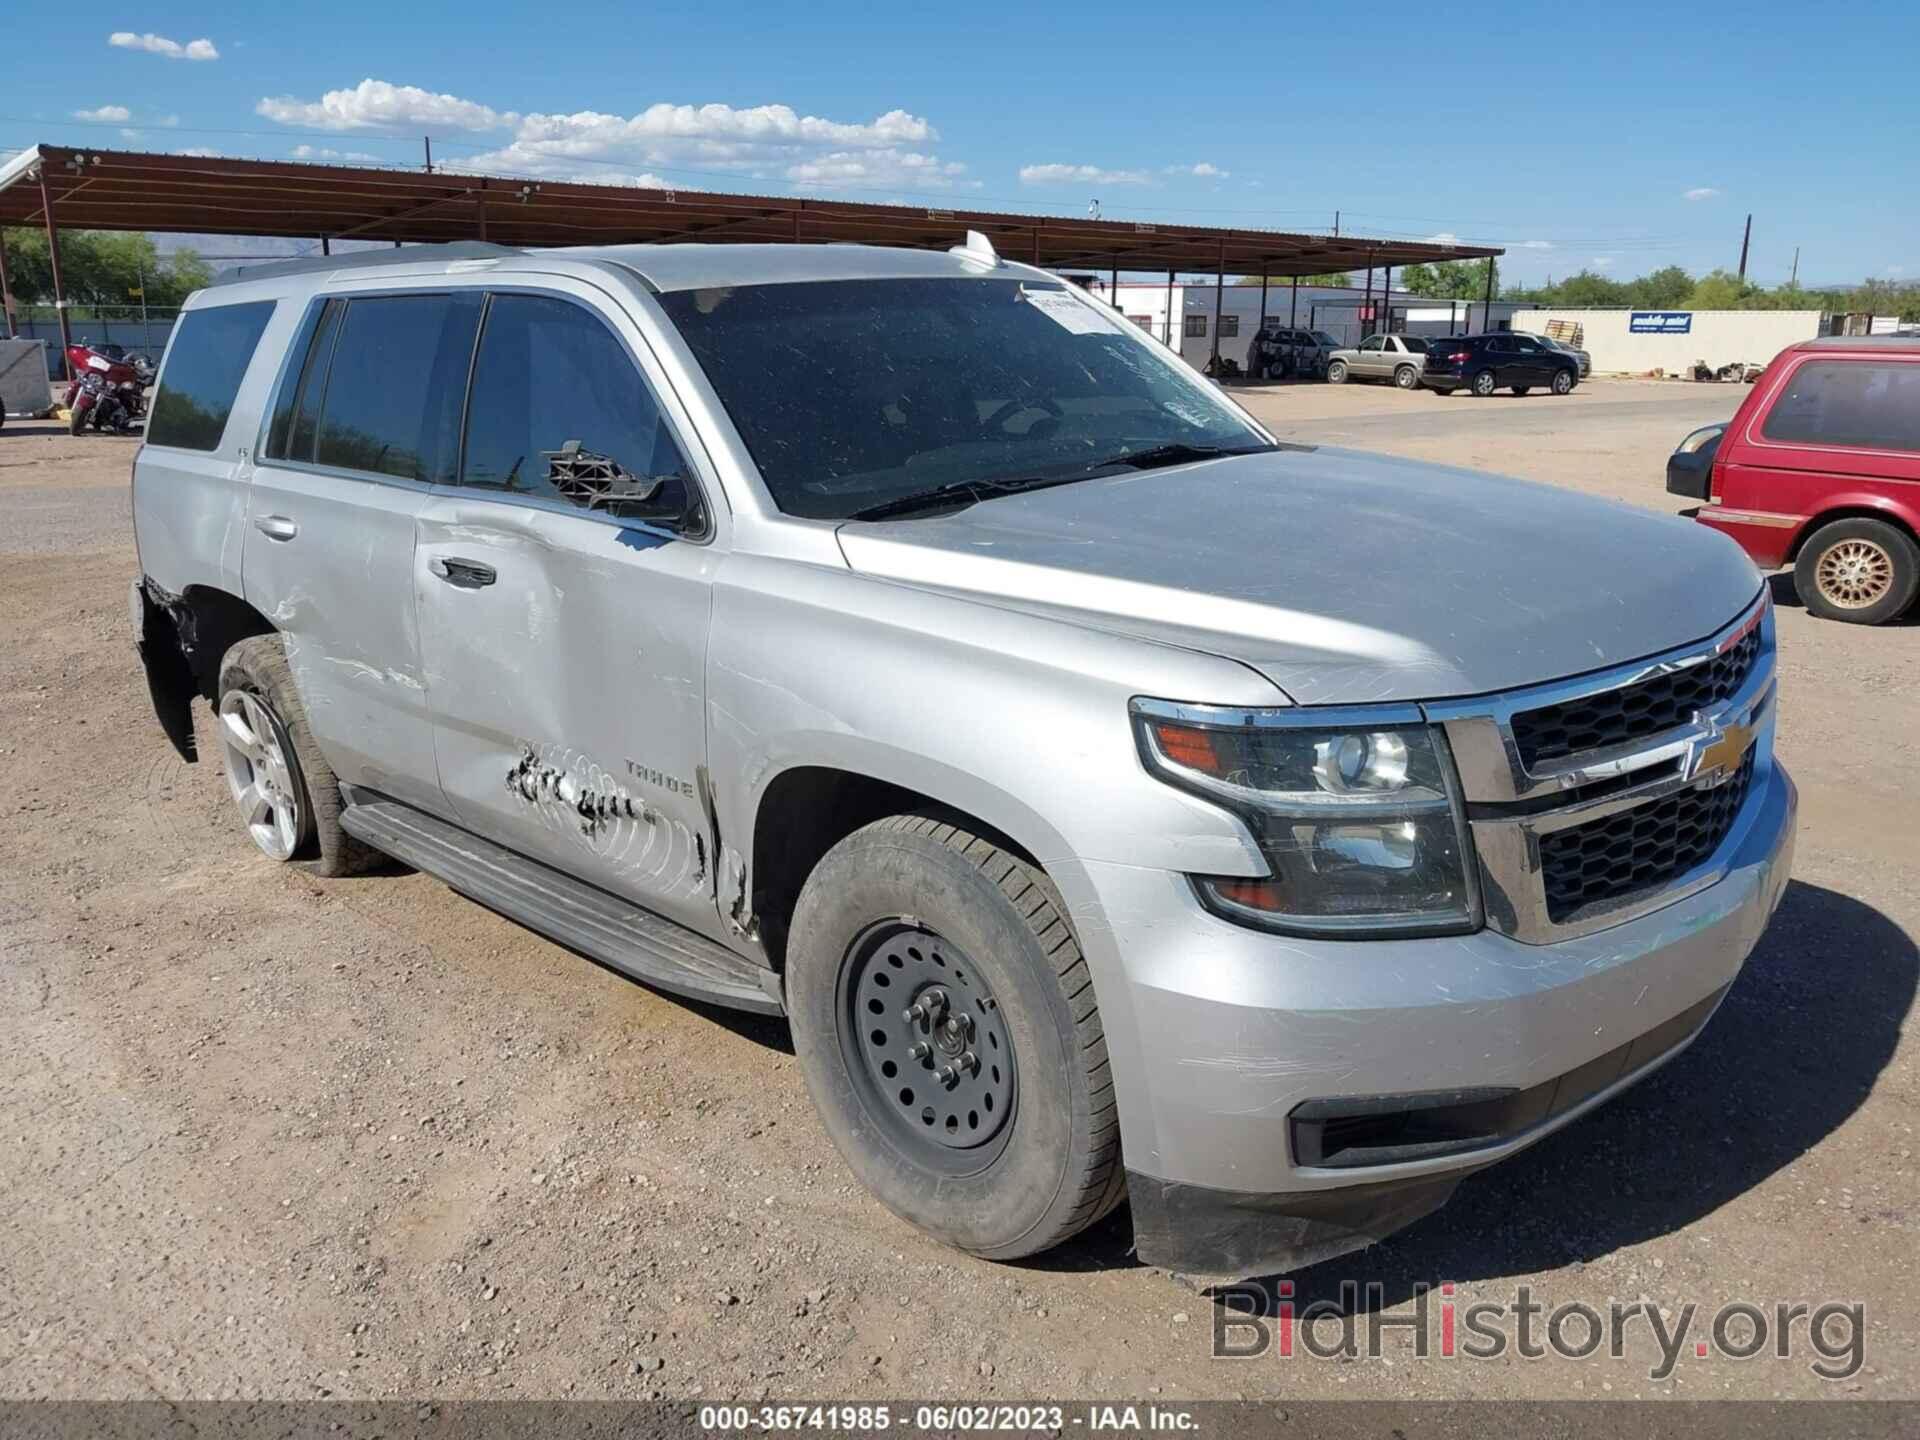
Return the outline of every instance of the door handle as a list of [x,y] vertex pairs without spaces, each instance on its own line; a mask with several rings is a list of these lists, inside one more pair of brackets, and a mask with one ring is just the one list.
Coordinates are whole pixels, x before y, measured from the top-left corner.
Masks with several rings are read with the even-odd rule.
[[265,515],[257,517],[254,522],[256,528],[270,539],[283,542],[292,540],[297,534],[299,529],[298,523],[291,518],[281,515]]
[[459,588],[475,589],[494,584],[498,575],[493,567],[478,562],[452,557],[436,557],[430,560],[429,569],[436,576]]

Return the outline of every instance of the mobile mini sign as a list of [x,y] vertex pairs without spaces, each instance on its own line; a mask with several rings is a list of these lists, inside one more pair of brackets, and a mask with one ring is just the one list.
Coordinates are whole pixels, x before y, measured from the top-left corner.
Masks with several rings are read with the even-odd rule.
[[1692,312],[1674,311],[1643,311],[1630,313],[1630,332],[1654,334],[1689,334],[1691,329]]

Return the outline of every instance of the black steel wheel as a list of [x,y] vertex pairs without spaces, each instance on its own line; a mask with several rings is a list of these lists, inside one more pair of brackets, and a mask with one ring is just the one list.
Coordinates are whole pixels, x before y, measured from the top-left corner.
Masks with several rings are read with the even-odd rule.
[[888,1127],[895,1142],[929,1167],[952,1173],[973,1173],[991,1163],[1002,1147],[1016,1104],[1016,1062],[1009,1030],[982,973],[958,947],[922,925],[895,919],[876,926],[857,939],[842,968],[842,1047],[858,1053],[846,1055],[848,1067],[874,1120]]
[[1117,1105],[1092,978],[1058,892],[1043,870],[961,817],[921,811],[879,819],[842,838],[814,867],[796,903],[786,945],[786,997],[797,1059],[824,1127],[856,1176],[891,1210],[945,1242],[980,1256],[1010,1259],[1046,1251],[1105,1215],[1125,1193]]

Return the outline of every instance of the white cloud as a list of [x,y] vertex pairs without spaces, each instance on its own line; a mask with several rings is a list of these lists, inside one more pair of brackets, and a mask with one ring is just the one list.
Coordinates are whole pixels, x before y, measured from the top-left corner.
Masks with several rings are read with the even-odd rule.
[[161,55],[167,58],[194,61],[213,61],[219,59],[219,52],[211,40],[204,38],[195,39],[183,44],[172,39],[151,33],[138,34],[124,31],[111,33],[107,40],[111,46],[141,51]]
[[1709,186],[1702,186],[1689,189],[1683,192],[1682,199],[1695,202],[1718,197],[1722,193],[1720,189]]
[[75,119],[96,122],[123,123],[131,119],[131,111],[125,106],[109,104],[92,109],[83,109],[72,112]]
[[634,114],[517,112],[450,95],[368,79],[352,89],[329,91],[313,102],[291,97],[261,99],[255,112],[280,123],[339,131],[392,126],[511,132],[503,144],[475,156],[447,156],[451,168],[472,172],[670,188],[694,188],[686,182],[663,179],[661,170],[709,171],[817,188],[909,186],[922,189],[971,187],[963,165],[943,159],[924,148],[939,136],[928,120],[897,108],[862,123],[804,115],[783,104],[744,107],[658,103]]
[[196,146],[178,149],[170,152],[177,156],[199,158],[223,158],[223,152],[216,148],[205,146]]
[[293,148],[291,158],[300,160],[323,161],[349,161],[359,163],[383,163],[383,157],[360,151],[342,151],[328,147],[317,147],[303,143]]
[[1453,245],[1458,245],[1461,241],[1456,233],[1449,231],[1441,231],[1425,237],[1426,243]]
[[1205,161],[1187,165],[1168,165],[1163,172],[1170,175],[1190,175],[1194,177],[1224,179],[1229,177],[1231,172]]
[[1138,170],[1111,170],[1087,164],[1048,163],[1023,166],[1018,173],[1021,184],[1036,185],[1087,183],[1111,185],[1122,184],[1150,184],[1150,177],[1146,172]]
[[1592,257],[1591,264],[1600,269],[1610,268],[1615,262],[1615,257],[1608,255]]
[[1541,239],[1530,239],[1523,241],[1511,243],[1509,248],[1544,251],[1555,249],[1554,243]]
[[120,137],[130,141],[142,138],[143,132],[137,129],[123,127],[119,132]]
[[263,98],[254,106],[257,114],[280,123],[336,131],[396,125],[423,125],[471,131],[490,130],[513,124],[520,118],[513,112],[503,112],[467,99],[367,78],[354,88],[328,91],[318,101],[302,101],[291,97]]

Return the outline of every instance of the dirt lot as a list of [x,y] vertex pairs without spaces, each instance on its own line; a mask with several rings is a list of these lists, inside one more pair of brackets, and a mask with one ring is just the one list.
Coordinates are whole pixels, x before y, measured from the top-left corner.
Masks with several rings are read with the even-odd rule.
[[[1684,1355],[1664,1381],[1644,1326],[1620,1359],[1420,1360],[1393,1330],[1384,1360],[1210,1359],[1213,1303],[1167,1274],[1132,1262],[1125,1211],[1063,1252],[1028,1267],[979,1263],[926,1241],[857,1190],[812,1117],[783,1026],[691,1009],[614,976],[411,873],[323,883],[264,862],[234,824],[217,763],[182,766],[153,725],[127,633],[129,442],[13,422],[0,435],[0,1209],[0,1396],[306,1398],[320,1396],[1091,1397],[1920,1395],[1916,1349],[1915,1046],[1910,1027],[1920,923],[1920,624],[1873,631],[1811,621],[1781,585],[1782,751],[1803,789],[1797,876],[1774,926],[1708,1034],[1659,1078],[1466,1186],[1446,1210],[1380,1247],[1292,1277],[1299,1303],[1378,1280],[1389,1317],[1411,1316],[1416,1283],[1454,1283],[1454,1301],[1639,1301],[1706,1316],[1727,1301],[1861,1303],[1865,1364],[1843,1381],[1816,1378],[1803,1342],[1792,1359]],[[1479,401],[1355,386],[1256,391],[1249,405],[1288,435],[1498,469],[1669,511],[1661,464],[1678,436],[1736,404],[1734,389],[1595,381],[1569,396]]]

